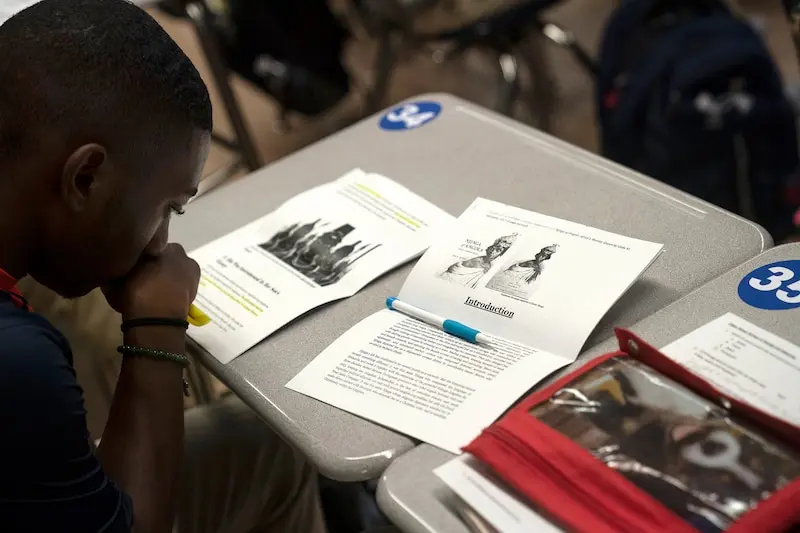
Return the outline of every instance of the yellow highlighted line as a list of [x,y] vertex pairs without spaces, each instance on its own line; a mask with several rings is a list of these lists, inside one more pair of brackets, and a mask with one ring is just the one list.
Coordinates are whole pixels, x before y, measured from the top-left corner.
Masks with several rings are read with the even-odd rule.
[[418,228],[421,227],[419,223],[413,219],[399,212],[395,212],[395,216],[400,219],[413,226]]
[[377,198],[382,198],[382,196],[377,192],[359,183],[356,183],[355,186],[367,193]]
[[[395,216],[399,219],[404,221],[410,225],[418,228],[421,227],[420,223],[409,217],[399,212],[394,212]],[[356,187],[376,198],[383,198],[379,193],[364,185],[359,183],[355,183]]]
[[[228,291],[212,280],[202,275],[201,279],[215,288],[232,300],[237,303],[252,315],[257,316],[261,313],[263,313],[263,309],[252,302],[245,298],[239,299]],[[253,307],[255,310],[248,307],[248,305]]]

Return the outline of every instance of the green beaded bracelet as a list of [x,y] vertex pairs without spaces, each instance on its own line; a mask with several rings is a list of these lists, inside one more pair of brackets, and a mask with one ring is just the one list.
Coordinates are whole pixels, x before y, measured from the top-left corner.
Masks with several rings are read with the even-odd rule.
[[[124,356],[138,356],[145,357],[156,360],[169,361],[177,364],[184,368],[188,367],[190,363],[189,359],[184,355],[177,353],[160,350],[129,345],[122,345],[117,348],[118,352]],[[189,385],[186,379],[183,379],[184,396],[189,397]]]
[[177,353],[160,350],[129,345],[122,345],[117,348],[117,351],[123,355],[138,356],[148,357],[152,359],[170,361],[178,364],[183,367],[187,367],[190,363],[188,358],[184,355]]

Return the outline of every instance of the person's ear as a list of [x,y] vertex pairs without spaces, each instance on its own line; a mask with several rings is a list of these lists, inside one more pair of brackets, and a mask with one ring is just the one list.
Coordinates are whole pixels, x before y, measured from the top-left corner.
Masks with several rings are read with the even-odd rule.
[[103,187],[107,172],[108,162],[107,150],[103,146],[96,144],[86,144],[75,150],[67,160],[63,168],[60,186],[61,196],[72,211],[81,211],[85,210],[93,198]]

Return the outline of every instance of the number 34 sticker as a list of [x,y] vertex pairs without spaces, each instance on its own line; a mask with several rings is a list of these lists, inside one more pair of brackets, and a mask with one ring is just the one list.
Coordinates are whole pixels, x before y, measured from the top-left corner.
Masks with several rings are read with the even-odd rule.
[[416,129],[434,120],[441,113],[442,107],[439,103],[431,101],[418,101],[405,104],[395,108],[389,111],[381,117],[379,124],[380,128],[389,131],[402,131]]
[[800,307],[800,260],[788,260],[765,265],[751,272],[743,278],[739,285],[738,290],[739,297],[746,303],[754,307],[769,310],[786,310]]

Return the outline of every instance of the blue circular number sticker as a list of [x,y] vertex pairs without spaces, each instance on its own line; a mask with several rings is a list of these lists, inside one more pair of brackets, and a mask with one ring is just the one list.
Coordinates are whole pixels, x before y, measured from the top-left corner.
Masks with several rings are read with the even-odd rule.
[[379,124],[380,128],[389,131],[402,131],[416,129],[434,120],[441,113],[442,107],[439,103],[432,101],[418,101],[399,106],[387,112],[381,119]]
[[738,295],[746,303],[757,308],[769,310],[786,310],[800,307],[800,260],[787,260],[765,265],[751,272],[741,280],[738,289]]

